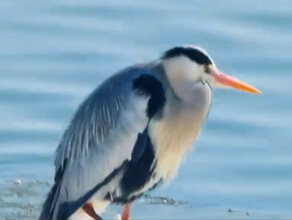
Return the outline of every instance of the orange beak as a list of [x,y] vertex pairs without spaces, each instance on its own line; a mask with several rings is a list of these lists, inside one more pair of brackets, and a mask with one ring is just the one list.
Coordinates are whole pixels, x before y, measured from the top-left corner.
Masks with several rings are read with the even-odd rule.
[[259,90],[252,86],[247,84],[247,83],[242,82],[235,78],[220,72],[216,70],[212,70],[214,71],[211,71],[211,74],[217,83],[223,85],[223,86],[232,87],[232,88],[247,92],[255,94],[261,94],[261,92]]

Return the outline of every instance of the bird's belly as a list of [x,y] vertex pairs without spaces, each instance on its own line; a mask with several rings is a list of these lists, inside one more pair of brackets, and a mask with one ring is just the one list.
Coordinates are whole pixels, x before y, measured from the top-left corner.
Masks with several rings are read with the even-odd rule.
[[176,132],[170,131],[169,129],[165,129],[163,124],[161,125],[153,126],[151,132],[153,132],[153,136],[155,145],[155,160],[156,166],[155,170],[158,177],[164,180],[170,179],[175,176],[179,167],[181,163],[185,157],[188,151],[193,144],[199,132],[199,129],[188,129],[181,128],[182,133],[178,131]]
[[145,179],[146,180],[142,183],[139,183],[139,185],[136,185],[137,187],[130,190],[124,190],[124,191],[120,189],[118,190],[121,192],[118,196],[117,192],[114,192],[111,199],[116,203],[127,203],[132,201],[140,197],[145,193],[150,190],[153,189],[161,183],[162,183],[162,179],[153,173],[149,178]]

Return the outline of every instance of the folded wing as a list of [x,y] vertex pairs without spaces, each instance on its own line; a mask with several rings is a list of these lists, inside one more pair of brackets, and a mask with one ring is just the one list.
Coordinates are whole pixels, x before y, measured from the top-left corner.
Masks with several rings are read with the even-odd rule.
[[[79,108],[73,119],[65,132],[56,152],[55,164],[56,168],[55,183],[44,205],[40,219],[44,220],[66,219],[71,215],[103,187],[115,175],[122,169],[125,162],[131,160],[131,155],[140,155],[132,152],[139,134],[144,131],[149,121],[149,115],[147,112],[151,95],[142,92],[133,87],[133,82],[142,75],[136,68],[126,70],[110,78],[92,93]],[[156,78],[150,75],[143,75],[142,81],[146,79],[147,83],[151,86],[151,80],[154,86],[160,86],[159,92],[163,92],[159,82]]]

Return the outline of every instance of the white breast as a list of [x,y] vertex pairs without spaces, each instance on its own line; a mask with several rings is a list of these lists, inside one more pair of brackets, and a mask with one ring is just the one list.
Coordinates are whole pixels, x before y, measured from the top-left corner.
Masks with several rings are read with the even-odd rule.
[[179,100],[173,98],[172,94],[168,94],[167,102],[161,119],[151,121],[149,127],[149,135],[155,149],[156,175],[165,180],[174,177],[180,165],[186,154],[198,136],[208,113],[211,101],[211,89],[206,85],[202,84],[194,94],[196,95],[194,103],[191,105],[187,105],[183,103],[179,102]]

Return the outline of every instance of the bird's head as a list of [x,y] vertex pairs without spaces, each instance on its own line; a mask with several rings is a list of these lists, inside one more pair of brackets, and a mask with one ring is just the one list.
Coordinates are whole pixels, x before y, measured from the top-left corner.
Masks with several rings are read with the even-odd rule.
[[227,75],[219,71],[211,57],[207,53],[206,51],[201,48],[192,46],[183,46],[181,47],[175,47],[165,52],[161,58],[168,78],[173,85],[174,86],[182,91],[186,89],[189,86],[193,86],[197,83],[206,82],[212,87],[227,88],[231,88],[236,89],[247,92],[256,94],[260,94],[261,92],[252,86],[237,79],[233,77]]

